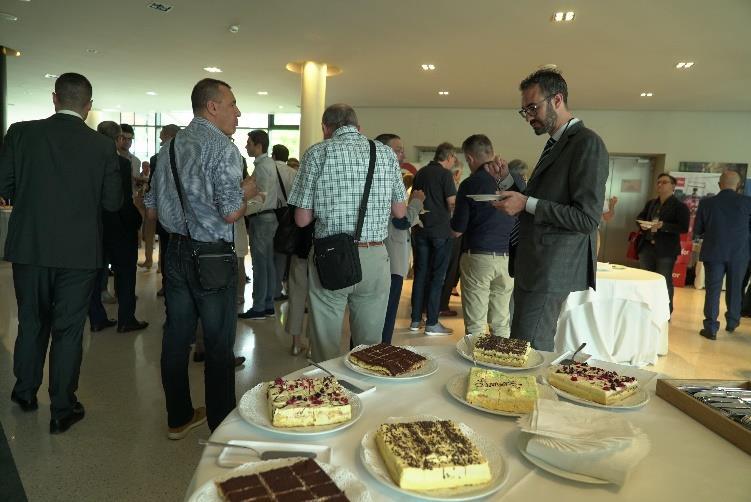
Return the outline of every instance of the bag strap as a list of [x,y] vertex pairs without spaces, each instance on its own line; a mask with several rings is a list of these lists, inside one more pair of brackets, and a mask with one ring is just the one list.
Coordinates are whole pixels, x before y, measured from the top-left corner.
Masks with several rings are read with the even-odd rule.
[[360,207],[358,213],[358,218],[355,233],[355,241],[359,241],[361,236],[365,216],[367,209],[367,204],[373,180],[376,160],[376,147],[374,141],[368,140],[370,148],[369,166],[365,184],[364,192],[361,201]]
[[183,213],[188,238],[192,239],[189,228],[186,209],[184,204],[183,191],[176,166],[175,147],[176,137],[171,140],[169,149],[170,159],[170,163],[174,181],[176,186],[180,203]]
[[276,171],[278,178],[279,185],[281,189],[284,199],[285,204],[287,204],[287,195],[281,176],[279,172],[278,166],[276,166]]

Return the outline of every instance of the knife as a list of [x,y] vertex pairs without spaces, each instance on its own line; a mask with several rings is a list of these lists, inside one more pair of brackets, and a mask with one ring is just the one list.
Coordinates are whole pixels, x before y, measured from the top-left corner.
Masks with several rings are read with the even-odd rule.
[[259,453],[256,449],[245,445],[203,440],[199,438],[199,444],[207,446],[213,446],[231,448],[237,448],[246,449],[252,451],[262,460],[267,460],[271,459],[295,457],[311,458],[312,459],[316,458],[317,454],[313,452],[301,451],[268,450]]
[[339,378],[331,372],[322,366],[314,362],[310,359],[308,359],[307,362],[312,365],[320,369],[326,373],[330,376],[336,378],[339,383],[345,388],[356,394],[364,393],[364,390],[357,386],[345,380]]

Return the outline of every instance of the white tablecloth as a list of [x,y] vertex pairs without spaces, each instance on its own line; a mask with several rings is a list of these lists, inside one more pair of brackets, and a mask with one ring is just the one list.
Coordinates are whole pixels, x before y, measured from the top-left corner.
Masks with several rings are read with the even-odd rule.
[[4,252],[6,239],[8,233],[8,229],[9,221],[12,210],[5,208],[0,208],[0,260],[4,256]]
[[586,352],[601,360],[636,365],[655,364],[658,355],[668,354],[668,322],[670,318],[668,293],[664,278],[657,273],[633,268],[597,272],[597,289],[571,293],[564,303],[558,322],[558,330],[556,336],[556,351],[573,350],[583,342],[587,343]]
[[[626,417],[648,434],[652,444],[651,453],[635,470],[627,484],[619,490],[613,485],[589,485],[566,480],[540,470],[523,458],[517,448],[518,429],[513,418],[493,415],[470,408],[453,399],[446,391],[445,384],[454,374],[467,372],[471,364],[457,355],[454,347],[436,346],[425,349],[438,359],[439,371],[428,378],[409,382],[391,383],[360,376],[345,367],[341,358],[323,363],[327,368],[351,380],[361,379],[377,386],[376,391],[363,395],[364,413],[361,419],[345,430],[325,435],[297,439],[265,431],[247,423],[234,410],[216,430],[210,439],[220,441],[235,439],[323,444],[332,447],[332,463],[349,469],[368,486],[375,501],[416,500],[391,490],[372,477],[359,460],[360,441],[366,432],[373,430],[388,417],[429,414],[462,422],[488,438],[499,443],[510,473],[508,480],[501,490],[488,499],[508,502],[527,502],[531,500],[545,500],[586,502],[631,501],[635,500],[684,501],[703,500],[748,501],[751,488],[751,457],[653,394],[649,403],[642,409],[623,413]],[[187,498],[208,480],[227,471],[216,464],[221,448],[206,447],[187,492]],[[185,440],[197,440],[194,433]],[[546,361],[552,360],[552,354],[546,354]]]

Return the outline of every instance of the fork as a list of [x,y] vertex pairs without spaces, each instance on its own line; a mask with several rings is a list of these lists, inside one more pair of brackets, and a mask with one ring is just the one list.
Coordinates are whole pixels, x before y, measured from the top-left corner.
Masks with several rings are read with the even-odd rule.
[[575,356],[586,346],[586,342],[583,342],[576,350],[571,356],[570,358],[565,359],[558,364],[565,366],[575,364]]

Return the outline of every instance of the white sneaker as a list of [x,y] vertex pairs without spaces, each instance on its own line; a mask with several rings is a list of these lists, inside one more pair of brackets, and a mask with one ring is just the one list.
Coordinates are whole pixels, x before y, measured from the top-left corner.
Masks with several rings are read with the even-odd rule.
[[425,335],[432,336],[445,336],[453,334],[453,330],[444,326],[439,322],[434,325],[425,327]]
[[411,331],[419,331],[420,329],[421,322],[417,321],[419,322],[411,322],[409,329]]

